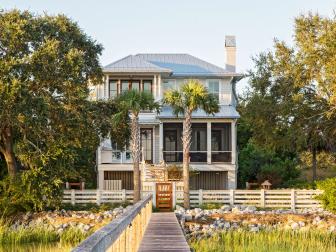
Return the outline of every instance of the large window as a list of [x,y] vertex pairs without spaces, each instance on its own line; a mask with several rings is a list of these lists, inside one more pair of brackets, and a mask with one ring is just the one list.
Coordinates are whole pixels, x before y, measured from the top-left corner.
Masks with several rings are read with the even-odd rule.
[[151,163],[153,162],[152,155],[153,140],[153,136],[152,129],[141,129],[140,134],[141,146],[143,158],[147,163]]
[[[163,128],[164,132],[163,131],[164,137],[164,151],[163,149],[164,160],[167,162],[183,162],[182,136],[183,128],[182,123],[165,123]],[[192,134],[190,150],[190,162],[207,162],[207,127],[205,123],[201,124],[200,122],[196,124],[192,124]]]
[[203,123],[194,123],[196,124],[192,124],[192,134],[190,150],[190,161],[193,162],[207,162],[207,124]]
[[152,93],[152,81],[150,80],[109,80],[109,98],[113,98],[119,95],[119,94],[129,90],[134,90],[148,92]]
[[118,81],[114,80],[110,80],[109,83],[109,97],[112,98],[116,97],[118,94]]
[[217,80],[209,80],[208,83],[208,89],[209,93],[213,94],[218,100],[219,102],[219,81]]
[[175,90],[176,88],[176,81],[174,80],[163,80],[162,84],[163,90],[163,96],[165,93],[166,92],[170,90]]
[[212,123],[211,126],[211,156],[212,162],[231,162],[232,143],[231,142],[231,123]]

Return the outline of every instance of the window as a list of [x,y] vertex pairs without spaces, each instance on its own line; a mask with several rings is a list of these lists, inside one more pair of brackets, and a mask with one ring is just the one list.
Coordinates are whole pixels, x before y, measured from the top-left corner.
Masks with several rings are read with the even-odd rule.
[[209,93],[213,94],[219,101],[219,81],[217,80],[209,80],[208,83],[208,89]]
[[[164,146],[163,150],[164,160],[167,162],[183,162],[182,135],[183,128],[182,123],[165,123],[163,128],[163,135],[164,137],[163,142]],[[190,162],[207,162],[207,125],[204,123],[193,123],[192,126],[192,134],[190,150]]]
[[140,137],[141,143],[141,147],[143,158],[147,163],[152,163],[152,149],[153,139],[152,129],[141,129]]
[[147,80],[146,80],[144,81],[143,82],[143,91],[146,92],[152,93],[152,82]]
[[140,89],[140,82],[138,81],[132,81],[131,84],[131,89],[134,90],[139,91]]
[[174,89],[172,90],[176,89],[176,81],[174,80],[163,80],[162,85],[163,89],[163,93],[164,95],[166,91],[170,90]]
[[212,162],[231,162],[231,153],[232,149],[231,138],[231,123],[212,123],[211,128],[211,154]]
[[116,142],[115,141],[111,141],[112,155],[112,162],[119,161],[121,161],[121,152],[118,147]]
[[195,123],[193,124],[192,125],[192,134],[190,150],[190,161],[193,162],[207,162],[207,124],[203,123]]
[[116,97],[118,94],[118,82],[115,80],[110,80],[109,83],[109,97],[112,98]]
[[124,81],[126,80],[122,80],[121,83],[121,93],[125,92],[125,91],[129,90],[129,81],[128,80]]

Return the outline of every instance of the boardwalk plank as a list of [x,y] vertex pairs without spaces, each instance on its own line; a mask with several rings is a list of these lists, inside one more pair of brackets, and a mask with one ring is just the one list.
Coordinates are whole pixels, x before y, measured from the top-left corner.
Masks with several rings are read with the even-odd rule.
[[141,252],[190,252],[190,249],[187,243],[181,228],[178,222],[174,213],[164,213],[153,213],[150,220],[149,224],[146,230],[138,251]]

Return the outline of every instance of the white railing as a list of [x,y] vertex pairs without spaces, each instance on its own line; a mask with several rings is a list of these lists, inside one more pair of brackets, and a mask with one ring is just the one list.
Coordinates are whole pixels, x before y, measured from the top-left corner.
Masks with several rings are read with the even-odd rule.
[[[253,205],[258,207],[273,208],[289,208],[293,209],[308,208],[316,208],[321,207],[320,202],[314,198],[323,192],[319,190],[280,189],[278,190],[190,190],[190,200],[191,206],[195,207],[210,203],[217,203],[223,205]],[[118,190],[114,191],[102,190],[65,190],[63,200],[64,203],[78,204],[83,203],[94,203],[99,204],[106,203],[131,202],[133,199],[133,191],[129,190]],[[183,203],[183,187],[180,182],[173,182],[172,199],[172,205],[181,204]],[[152,194],[153,196],[153,205],[155,206],[156,202],[155,198],[156,194],[154,181],[143,185],[142,197]]]

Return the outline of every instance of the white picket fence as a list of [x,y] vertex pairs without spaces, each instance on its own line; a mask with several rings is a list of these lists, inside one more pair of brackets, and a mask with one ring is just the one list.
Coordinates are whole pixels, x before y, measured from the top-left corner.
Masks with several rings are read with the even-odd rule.
[[[316,208],[321,207],[320,202],[314,198],[323,192],[319,190],[300,190],[294,189],[290,190],[282,189],[280,190],[190,190],[190,198],[191,206],[195,207],[209,203],[218,203],[222,205],[253,205],[258,207],[273,208],[289,208],[293,209],[308,208]],[[129,190],[118,190],[114,191],[100,190],[65,190],[63,200],[64,203],[78,204],[85,203],[94,203],[98,204],[105,203],[115,203],[128,201],[132,201],[133,197],[133,191]],[[172,194],[172,200],[173,206],[183,203],[183,187],[174,184]],[[155,207],[156,199],[155,186],[143,187],[142,196],[153,194],[153,204]]]

